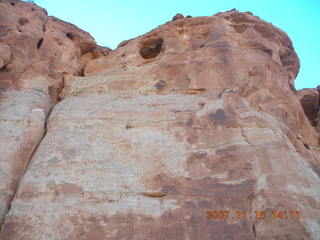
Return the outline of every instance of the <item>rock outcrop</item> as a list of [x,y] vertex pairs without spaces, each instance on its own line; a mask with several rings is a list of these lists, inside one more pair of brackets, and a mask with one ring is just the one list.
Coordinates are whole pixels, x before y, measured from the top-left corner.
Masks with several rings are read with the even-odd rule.
[[17,1],[0,1],[0,17],[1,21],[0,32],[0,125],[1,132],[0,143],[0,222],[2,222],[18,186],[19,182],[36,147],[41,140],[45,132],[45,122],[51,108],[58,100],[58,95],[64,84],[64,77],[70,75],[81,75],[87,62],[101,55],[107,55],[110,50],[97,46],[93,38],[87,33],[73,25],[52,17],[48,17],[45,10],[33,4]]
[[308,118],[311,124],[316,130],[320,132],[320,86],[316,87],[318,88],[312,89],[303,89],[298,91],[298,97],[306,115]]
[[[1,84],[1,158],[0,191],[1,217],[5,217],[1,230],[0,238],[5,240],[76,239],[292,239],[318,239],[320,235],[320,157],[319,134],[313,121],[318,106],[316,92],[296,92],[293,83],[299,69],[299,60],[286,33],[248,12],[244,13],[234,10],[207,17],[179,18],[162,25],[146,34],[121,43],[116,50],[101,49],[88,34],[72,25],[47,15],[45,10],[26,2],[0,1],[0,12],[5,14],[6,26],[0,29],[8,29],[1,37],[0,53],[3,64],[0,74]],[[21,15],[27,20],[18,20]]]

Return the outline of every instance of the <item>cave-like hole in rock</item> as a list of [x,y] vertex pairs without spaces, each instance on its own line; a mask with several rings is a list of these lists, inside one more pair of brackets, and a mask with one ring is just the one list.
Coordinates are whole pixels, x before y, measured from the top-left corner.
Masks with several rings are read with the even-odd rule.
[[42,38],[38,41],[37,46],[38,51],[39,50],[43,42],[43,38]]
[[272,50],[270,49],[263,49],[262,51],[266,53],[270,56],[272,56]]
[[73,40],[74,36],[71,32],[67,33],[66,35],[69,39]]
[[28,22],[29,24],[29,20],[26,18],[20,18],[19,20],[19,24],[23,26],[27,24]]
[[163,44],[163,38],[159,37],[157,38],[147,39],[142,42],[140,46],[140,50],[139,52],[141,56],[145,59],[148,59],[156,57],[160,52]]

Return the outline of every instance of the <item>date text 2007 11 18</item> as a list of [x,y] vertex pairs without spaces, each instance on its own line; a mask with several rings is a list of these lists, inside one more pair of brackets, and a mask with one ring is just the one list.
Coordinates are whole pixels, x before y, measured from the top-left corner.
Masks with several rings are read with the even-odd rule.
[[212,211],[207,211],[207,219],[217,219],[215,220],[224,219],[234,218],[239,219],[248,219],[249,217],[253,217],[256,219],[263,219],[271,217],[271,218],[276,219],[296,219],[296,220],[300,219],[301,215],[300,211],[296,211],[290,210],[291,211],[281,210],[275,210],[269,211],[261,210],[252,212],[254,213],[250,213],[247,211],[239,210],[232,212],[228,210],[210,210]]

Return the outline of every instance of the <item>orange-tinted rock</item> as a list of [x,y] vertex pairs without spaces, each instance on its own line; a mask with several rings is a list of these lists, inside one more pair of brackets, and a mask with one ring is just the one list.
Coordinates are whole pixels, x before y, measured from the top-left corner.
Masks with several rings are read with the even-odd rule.
[[[68,51],[58,53],[69,65],[52,64],[57,74],[61,74],[64,80],[63,91],[59,95],[61,101],[54,106],[46,122],[46,134],[37,148],[23,177],[1,230],[0,237],[6,240],[77,239],[311,239],[318,240],[320,225],[320,163],[319,134],[310,123],[293,87],[293,81],[299,69],[299,61],[293,49],[291,41],[285,33],[251,14],[233,10],[210,17],[181,18],[177,21],[170,21],[146,34],[122,43],[115,51],[102,53],[97,50],[83,51],[80,43],[75,41],[77,32],[62,38],[60,21],[51,22],[50,36],[59,36],[62,46],[67,46]],[[47,63],[39,62],[25,73],[25,79],[35,71],[44,77],[43,66]],[[6,111],[18,112],[21,119],[29,115],[5,105]],[[40,78],[31,82],[40,89],[45,80]],[[50,50],[45,50],[45,37],[40,48],[44,57]],[[265,211],[265,218],[259,219],[254,212]],[[29,129],[35,135],[41,132],[41,127]],[[70,56],[79,56],[78,61],[70,61]],[[15,137],[9,130],[7,139]],[[283,211],[285,217],[281,218],[278,211]],[[39,114],[31,119],[41,119]],[[55,42],[49,36],[46,41]],[[86,41],[89,49],[92,41]]]
[[[96,45],[95,41],[88,33],[69,23],[67,23],[56,18],[47,16],[47,12],[36,5],[19,1],[0,1],[2,19],[0,41],[1,41],[0,50],[0,57],[6,66],[1,72],[0,77],[0,85],[5,86],[13,86],[25,88],[25,82],[33,81],[20,75],[29,70],[35,65],[39,66],[40,61],[42,64],[41,68],[37,67],[37,69],[32,71],[32,76],[39,76],[48,75],[46,87],[53,86],[58,91],[64,74],[78,75],[83,73],[83,63],[79,60],[83,54],[90,52],[94,53],[94,58],[107,55],[110,50]],[[45,92],[49,91],[46,88]]]
[[[0,16],[1,20],[0,33],[0,125],[1,132],[0,137],[0,222],[1,224],[12,200],[22,176],[34,151],[45,133],[45,121],[51,108],[58,100],[58,95],[63,87],[63,78],[67,75],[81,75],[88,61],[107,54],[109,50],[97,46],[93,38],[88,34],[75,26],[52,17],[48,17],[46,11],[34,4],[18,1],[0,1]],[[85,55],[87,54],[93,56],[88,59]]]

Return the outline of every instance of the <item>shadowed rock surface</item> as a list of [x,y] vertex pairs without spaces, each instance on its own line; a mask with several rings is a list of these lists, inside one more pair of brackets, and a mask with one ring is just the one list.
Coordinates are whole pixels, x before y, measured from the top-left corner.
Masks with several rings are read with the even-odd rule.
[[298,97],[306,115],[308,118],[312,126],[313,126],[318,130],[316,131],[320,131],[320,117],[319,113],[320,105],[320,86],[316,87],[318,88],[313,89],[309,88],[310,89],[303,89],[298,91]]
[[[294,81],[299,69],[299,60],[286,33],[248,12],[244,13],[234,10],[207,17],[177,18],[139,37],[123,42],[113,51],[97,46],[90,35],[74,26],[47,15],[44,10],[32,4],[15,1],[0,1],[0,13],[6,15],[0,38],[1,94],[0,111],[1,115],[0,160],[0,201],[2,224],[0,238],[5,240],[80,239],[285,239],[320,239],[320,178],[319,113],[319,94],[316,89],[294,91]],[[214,219],[213,210],[231,211],[228,218]],[[265,211],[265,218],[257,219],[254,211]],[[274,211],[284,211],[284,218],[274,218]],[[237,211],[248,212],[248,216],[237,217]],[[300,211],[299,219],[293,212]]]

